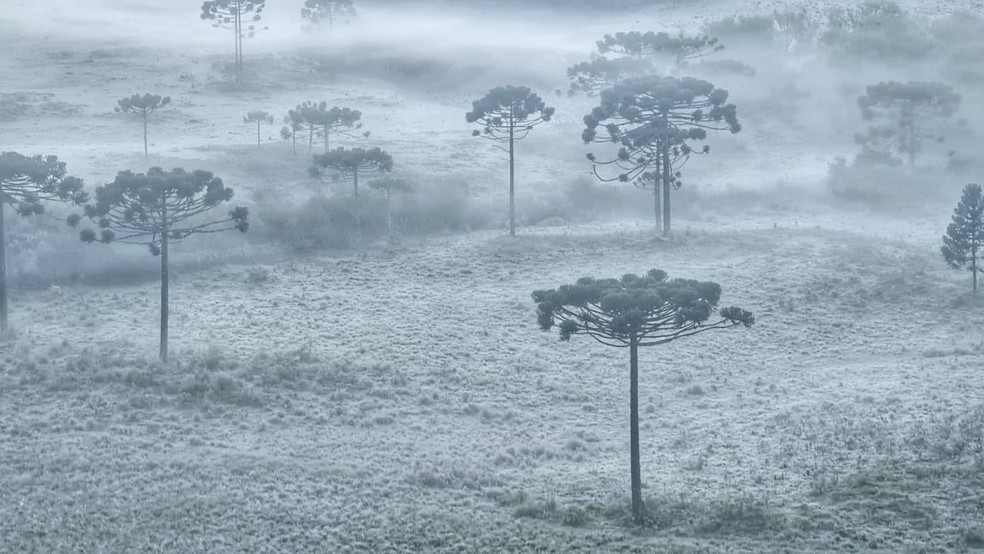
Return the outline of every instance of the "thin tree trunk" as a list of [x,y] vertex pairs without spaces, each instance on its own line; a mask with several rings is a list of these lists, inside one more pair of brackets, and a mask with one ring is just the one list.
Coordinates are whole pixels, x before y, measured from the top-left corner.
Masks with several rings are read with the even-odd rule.
[[[6,262],[6,252],[4,212],[6,204],[0,201],[0,331],[6,332],[8,328],[8,286]],[[0,192],[0,200],[2,200],[2,192]]]
[[145,155],[145,161],[149,160],[148,145],[148,137],[147,126],[148,112],[144,110],[142,114],[143,126],[143,136]]
[[644,505],[642,497],[641,471],[639,429],[639,401],[638,378],[638,340],[635,336],[630,339],[630,441],[632,509],[635,522],[642,523],[644,518]]
[[662,231],[662,210],[661,205],[662,183],[662,158],[657,159],[657,175],[654,181],[654,188],[653,192],[654,196],[654,206],[655,224],[657,232]]
[[515,167],[514,144],[514,123],[510,119],[509,136],[509,214],[510,236],[515,238],[515,202],[514,198],[515,180]]
[[235,59],[234,66],[235,78],[237,83],[241,81],[241,43],[240,39],[241,35],[240,14],[240,2],[236,1],[233,7],[235,13],[233,14],[234,20],[233,26],[235,43]]
[[329,153],[329,131],[328,126],[326,123],[324,126],[325,141],[324,139],[324,150],[325,154]]
[[258,119],[257,124],[257,141],[258,147],[261,146],[261,134],[260,127],[261,123]]
[[161,298],[160,321],[160,350],[159,357],[162,362],[167,362],[168,346],[169,293],[168,239],[168,230],[166,197],[162,193],[161,234]]
[[973,284],[973,292],[976,296],[978,289],[978,280],[977,257],[977,249],[975,246],[972,250],[972,262]]
[[387,243],[391,245],[393,241],[392,232],[392,223],[391,200],[391,191],[387,188],[385,197],[386,207],[386,227]]
[[237,74],[239,82],[242,82],[244,75],[244,62],[242,36],[242,3],[239,1],[236,2],[236,22],[237,34],[236,32],[238,51]]
[[315,128],[313,123],[309,123],[309,151],[310,153],[313,149],[313,137],[315,132]]
[[359,180],[358,182],[359,176],[358,169],[355,169],[353,173],[354,185],[354,196],[357,198],[359,195]]
[[668,237],[672,235],[671,224],[671,208],[670,197],[672,185],[672,181],[669,146],[665,146],[662,152],[662,173],[663,201],[663,235]]

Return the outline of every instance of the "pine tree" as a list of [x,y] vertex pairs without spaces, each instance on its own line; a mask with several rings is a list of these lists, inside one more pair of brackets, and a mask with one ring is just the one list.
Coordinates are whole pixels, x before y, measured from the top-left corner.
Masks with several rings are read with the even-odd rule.
[[943,237],[942,255],[949,266],[954,269],[964,269],[970,271],[973,277],[973,292],[977,294],[978,284],[978,273],[984,270],[977,261],[981,258],[979,254],[984,244],[984,198],[981,186],[974,183],[965,186],[960,200],[954,211],[952,221]]

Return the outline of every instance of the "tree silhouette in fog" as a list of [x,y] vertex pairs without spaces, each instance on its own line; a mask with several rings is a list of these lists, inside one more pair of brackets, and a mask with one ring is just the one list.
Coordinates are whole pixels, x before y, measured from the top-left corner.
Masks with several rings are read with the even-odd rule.
[[324,154],[315,155],[310,169],[312,176],[324,178],[324,170],[331,169],[338,173],[342,178],[353,182],[353,196],[359,197],[359,182],[360,176],[388,172],[393,169],[393,158],[387,153],[378,147],[370,149],[356,148],[351,149],[339,148]]
[[4,211],[8,205],[19,215],[26,217],[45,213],[45,202],[70,202],[76,204],[82,204],[88,200],[81,179],[66,176],[66,164],[58,160],[57,156],[45,156],[37,155],[30,157],[14,152],[0,152],[0,331],[6,331],[8,327],[8,292]]
[[353,0],[305,0],[301,13],[302,18],[308,20],[314,25],[318,26],[327,21],[329,31],[333,28],[335,20],[341,18],[350,18],[356,16],[356,11]]
[[467,123],[478,123],[483,129],[473,131],[473,136],[478,136],[508,146],[500,148],[507,152],[509,157],[509,215],[510,235],[515,237],[515,142],[526,138],[535,127],[552,119],[555,109],[546,105],[542,99],[528,88],[509,85],[495,88],[482,98],[473,102],[472,110],[466,114]]
[[[195,234],[215,233],[233,230],[244,232],[248,229],[248,210],[238,206],[220,217],[204,217],[207,213],[232,199],[234,192],[210,172],[201,170],[189,172],[177,167],[169,172],[155,166],[146,173],[120,172],[113,182],[96,188],[93,200],[84,206],[84,216],[99,227],[100,232],[90,229],[81,230],[80,237],[85,242],[121,243],[149,245],[150,253],[161,258],[160,353],[160,359],[166,362],[168,350],[169,279],[169,247],[171,242],[179,241]],[[76,226],[82,218],[76,214],[69,219],[69,225]]]
[[[596,176],[603,181],[633,182],[637,187],[653,189],[657,229],[662,225],[663,235],[671,235],[671,188],[680,188],[680,169],[695,152],[690,142],[705,140],[709,130],[726,130],[737,134],[741,129],[734,104],[727,104],[728,92],[700,79],[651,76],[626,80],[602,92],[599,105],[583,118],[586,126],[582,134],[584,143],[612,144],[618,146],[617,153],[602,160],[593,153],[588,154]],[[709,146],[704,145],[699,153],[709,153]]]
[[973,290],[976,295],[978,288],[978,274],[984,270],[978,262],[981,250],[984,245],[984,198],[981,186],[972,182],[964,187],[960,201],[954,211],[951,222],[943,238],[942,255],[949,266],[954,269],[964,269],[970,271],[973,277]]
[[274,116],[264,111],[250,111],[243,119],[244,123],[256,123],[257,145],[261,145],[261,123],[274,124]]
[[368,132],[357,134],[352,132],[361,129],[362,125],[360,121],[362,115],[360,111],[336,106],[328,108],[327,103],[323,101],[317,104],[305,103],[299,109],[303,118],[310,126],[312,138],[316,128],[324,137],[324,152],[328,153],[330,149],[330,138],[332,134],[350,137],[361,137],[365,138],[369,136]]
[[237,82],[242,82],[244,73],[242,38],[252,38],[258,29],[257,24],[261,19],[261,15],[265,7],[265,0],[206,0],[202,5],[201,19],[211,21],[213,27],[233,30],[235,41],[235,74]]
[[858,103],[864,120],[881,123],[872,125],[866,134],[858,134],[855,138],[867,154],[884,158],[896,153],[906,157],[910,166],[914,164],[927,138],[943,139],[943,135],[931,136],[926,128],[930,121],[942,119],[953,115],[958,108],[962,98],[950,86],[936,82],[905,82],[889,81],[867,86],[865,95],[859,98]]
[[159,109],[168,105],[171,101],[170,97],[163,97],[147,93],[143,95],[135,94],[129,97],[118,100],[118,104],[115,108],[116,113],[133,114],[141,118],[143,130],[143,140],[145,160],[149,158],[148,147],[148,120],[150,115]]
[[369,182],[369,187],[382,193],[385,199],[386,227],[386,232],[387,242],[392,243],[393,239],[392,204],[392,195],[395,193],[405,193],[410,192],[414,189],[406,180],[389,176],[385,176]]
[[[642,490],[639,436],[639,393],[638,380],[639,368],[638,351],[640,347],[657,346],[708,331],[743,325],[747,327],[754,323],[753,314],[734,306],[717,310],[722,288],[716,283],[681,279],[668,279],[666,272],[653,269],[644,276],[628,274],[618,279],[581,278],[576,283],[551,290],[537,290],[531,295],[537,304],[538,323],[544,332],[558,327],[561,341],[568,341],[574,335],[586,335],[607,346],[630,349],[630,468],[633,518],[641,524],[645,518]],[[718,318],[710,321],[716,310]]]

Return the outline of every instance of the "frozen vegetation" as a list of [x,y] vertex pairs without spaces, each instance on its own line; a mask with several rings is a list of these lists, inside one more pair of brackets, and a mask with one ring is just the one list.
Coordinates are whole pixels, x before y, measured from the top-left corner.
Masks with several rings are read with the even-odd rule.
[[984,139],[984,9],[973,1],[898,2],[692,0],[423,2],[299,0],[4,1],[0,28],[0,318],[0,552],[636,552],[969,552],[984,549],[984,305],[978,292],[984,245]]

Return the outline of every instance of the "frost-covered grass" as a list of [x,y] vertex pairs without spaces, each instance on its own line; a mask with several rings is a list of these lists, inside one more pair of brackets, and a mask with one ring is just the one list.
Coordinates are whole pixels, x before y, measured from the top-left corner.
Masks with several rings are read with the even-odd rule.
[[[154,284],[112,289],[73,287],[29,294],[15,303],[19,329],[3,342],[0,537],[10,551],[437,551],[676,552],[873,549],[888,552],[960,549],[979,540],[984,477],[984,385],[980,378],[980,311],[965,299],[966,282],[940,268],[924,245],[822,230],[694,231],[674,242],[655,241],[646,227],[598,227],[530,233],[513,241],[492,233],[428,241],[411,249],[183,274],[173,286],[172,335],[176,361],[166,366],[153,362],[156,302]],[[583,340],[565,344],[536,328],[530,291],[588,276],[650,269],[721,281],[726,301],[754,310],[759,322],[752,330],[730,330],[642,352],[643,476],[653,525],[638,531],[628,524],[627,381],[625,353]]]
[[[676,240],[655,240],[649,222],[581,225],[554,216],[551,228],[523,228],[515,241],[493,231],[409,240],[396,247],[296,256],[268,238],[261,213],[277,201],[297,206],[321,188],[306,176],[306,144],[296,157],[271,127],[260,150],[241,115],[256,108],[281,113],[303,101],[323,99],[362,110],[372,143],[392,152],[401,171],[433,188],[462,182],[478,207],[502,221],[506,161],[498,151],[471,137],[463,115],[471,101],[504,78],[534,85],[558,110],[558,118],[519,147],[520,214],[554,207],[564,186],[587,173],[579,119],[596,101],[553,96],[567,64],[584,58],[600,34],[635,26],[635,12],[555,28],[549,40],[457,36],[453,48],[420,50],[403,22],[338,46],[280,30],[246,44],[250,86],[237,90],[223,71],[228,42],[196,19],[199,1],[181,0],[190,15],[160,14],[150,40],[134,38],[146,16],[133,10],[112,37],[94,9],[92,23],[57,36],[1,16],[0,150],[56,153],[94,186],[123,169],[144,170],[138,126],[111,113],[117,98],[137,92],[169,94],[175,105],[151,122],[151,165],[204,167],[223,177],[257,216],[249,237],[183,243],[176,251],[171,294],[171,364],[156,362],[158,268],[142,248],[82,246],[57,222],[10,221],[13,331],[0,338],[0,552],[706,552],[957,551],[984,547],[984,388],[981,302],[969,296],[969,277],[946,271],[935,253],[948,213],[894,220],[819,206],[817,186],[833,156],[853,146],[848,125],[811,126],[774,119],[771,95],[729,82],[747,127],[740,136],[715,138],[713,155],[690,164],[676,203]],[[642,353],[642,461],[650,524],[642,529],[629,524],[627,354],[586,340],[563,343],[537,329],[530,293],[587,275],[612,276],[655,268],[724,285],[724,301],[756,312],[757,326],[702,336]],[[156,47],[163,28],[186,37],[191,24],[202,24],[191,45]],[[855,92],[847,91],[844,111],[809,108],[811,112],[855,123]],[[679,10],[658,10],[660,22],[697,25],[684,2]],[[714,0],[704,18],[753,8]],[[542,55],[546,43],[562,46],[561,58]],[[806,73],[790,66],[786,78],[798,83]],[[921,3],[920,14],[955,3]],[[641,214],[652,199],[640,191]]]

